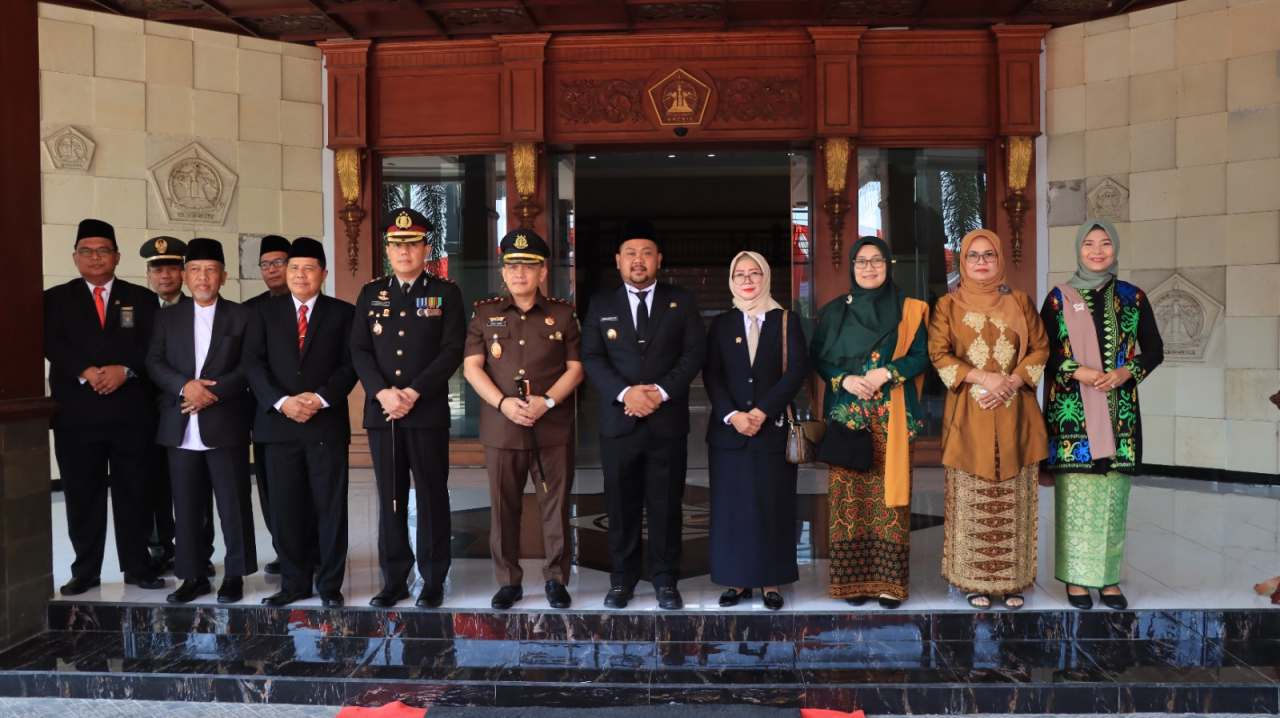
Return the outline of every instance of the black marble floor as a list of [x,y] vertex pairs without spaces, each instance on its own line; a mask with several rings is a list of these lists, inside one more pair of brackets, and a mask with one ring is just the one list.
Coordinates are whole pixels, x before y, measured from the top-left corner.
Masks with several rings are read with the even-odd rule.
[[131,604],[53,603],[48,607],[51,630],[0,655],[0,695],[330,705],[377,705],[397,699],[418,705],[481,705],[620,706],[671,703],[730,703],[865,710],[872,714],[1197,712],[1280,713],[1280,611],[1210,611],[780,614],[405,611],[189,607]]

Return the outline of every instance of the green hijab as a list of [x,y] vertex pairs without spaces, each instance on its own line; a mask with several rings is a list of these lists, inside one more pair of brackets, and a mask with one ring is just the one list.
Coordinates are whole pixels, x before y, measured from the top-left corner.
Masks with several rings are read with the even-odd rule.
[[888,244],[878,237],[863,236],[851,247],[849,255],[850,291],[848,295],[836,298],[823,307],[819,313],[817,329],[810,348],[811,354],[828,363],[848,371],[860,371],[868,360],[871,352],[883,346],[895,335],[902,316],[902,308],[907,295],[892,281],[892,265],[887,263],[885,281],[876,289],[865,289],[859,286],[854,275],[854,260],[859,250],[868,244],[878,248],[888,262],[893,261]]
[[[1068,280],[1067,284],[1078,290],[1095,290],[1102,286],[1113,278],[1118,277],[1118,268],[1120,248],[1120,239],[1114,225],[1109,221],[1102,219],[1089,219],[1079,227],[1076,237],[1075,245],[1077,269],[1073,277]],[[1096,272],[1087,268],[1081,256],[1082,247],[1085,237],[1095,229],[1101,229],[1110,237],[1114,251],[1114,257],[1110,267],[1100,272]]]

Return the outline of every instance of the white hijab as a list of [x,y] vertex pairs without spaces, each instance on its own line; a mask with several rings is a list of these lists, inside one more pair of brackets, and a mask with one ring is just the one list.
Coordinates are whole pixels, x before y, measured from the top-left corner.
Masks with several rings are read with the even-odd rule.
[[[733,303],[734,307],[749,316],[755,317],[760,316],[774,309],[784,308],[771,297],[771,270],[766,260],[758,253],[747,251],[742,251],[734,257],[731,263],[729,285],[734,298]],[[733,282],[732,275],[736,270],[737,264],[744,258],[749,258],[758,264],[763,275],[762,281],[759,286],[760,290],[754,298],[746,299],[740,293],[740,287]]]

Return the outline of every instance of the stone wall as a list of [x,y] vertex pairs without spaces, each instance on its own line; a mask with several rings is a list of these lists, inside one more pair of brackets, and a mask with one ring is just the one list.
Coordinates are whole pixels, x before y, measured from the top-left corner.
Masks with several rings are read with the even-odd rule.
[[1280,0],[1189,0],[1120,17],[1056,29],[1047,35],[1047,169],[1049,284],[1063,281],[1074,269],[1074,234],[1088,213],[1113,217],[1121,234],[1121,276],[1151,293],[1168,351],[1166,364],[1140,387],[1147,463],[1276,475],[1280,461],[1277,434],[1280,412],[1266,400],[1280,385]]
[[234,301],[265,290],[251,261],[252,273],[242,272],[238,254],[242,235],[280,234],[320,237],[323,233],[322,164],[323,131],[321,53],[315,48],[150,22],[99,12],[82,11],[41,3],[40,34],[44,271],[46,288],[77,276],[71,257],[76,225],[84,217],[97,217],[115,225],[122,258],[118,275],[144,284],[144,263],[137,250],[146,239],[162,233],[185,240],[202,235],[220,240],[226,249],[229,281],[222,295]]

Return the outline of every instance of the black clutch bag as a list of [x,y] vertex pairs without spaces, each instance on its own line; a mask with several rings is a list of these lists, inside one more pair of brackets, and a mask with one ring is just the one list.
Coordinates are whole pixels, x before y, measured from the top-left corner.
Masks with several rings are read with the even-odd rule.
[[817,461],[848,470],[862,471],[870,468],[873,461],[873,451],[871,431],[867,428],[851,429],[841,422],[828,421],[827,428],[817,453]]

